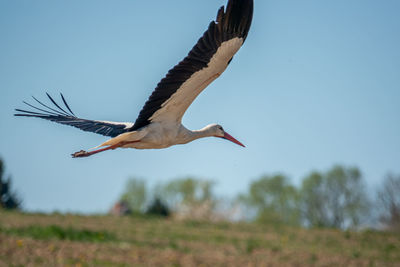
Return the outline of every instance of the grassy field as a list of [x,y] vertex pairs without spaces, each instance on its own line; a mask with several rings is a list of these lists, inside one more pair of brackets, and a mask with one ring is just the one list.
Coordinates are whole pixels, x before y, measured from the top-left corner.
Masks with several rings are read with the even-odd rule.
[[367,230],[360,232],[343,232],[336,230],[310,230],[294,228],[266,226],[242,223],[214,223],[190,221],[180,221],[146,218],[100,216],[54,215],[26,214],[0,211],[0,266],[400,266],[400,235]]

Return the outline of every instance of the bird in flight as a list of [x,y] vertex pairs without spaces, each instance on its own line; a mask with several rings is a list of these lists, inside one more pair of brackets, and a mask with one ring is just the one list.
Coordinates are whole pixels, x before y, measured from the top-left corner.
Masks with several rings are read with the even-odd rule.
[[138,117],[134,123],[113,122],[83,119],[75,116],[61,93],[61,99],[64,105],[59,105],[48,93],[47,95],[54,107],[45,104],[34,97],[32,98],[40,105],[36,106],[23,102],[34,110],[15,109],[18,113],[14,116],[36,117],[75,127],[87,131],[111,137],[108,141],[88,152],[82,150],[73,154],[72,157],[87,157],[100,152],[120,148],[153,149],[167,148],[173,145],[184,144],[203,137],[216,137],[223,138],[244,147],[244,145],[230,135],[219,124],[211,124],[199,130],[190,130],[184,127],[181,122],[185,112],[194,100],[206,87],[223,73],[246,39],[252,21],[253,11],[253,0],[229,0],[226,9],[222,6],[218,11],[216,20],[211,22],[207,30],[185,58],[167,73],[165,77],[160,81],[140,112]]

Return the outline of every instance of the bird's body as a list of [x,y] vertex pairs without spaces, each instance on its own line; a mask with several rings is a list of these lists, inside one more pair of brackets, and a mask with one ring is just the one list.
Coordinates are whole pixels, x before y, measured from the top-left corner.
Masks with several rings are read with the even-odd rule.
[[61,96],[65,109],[48,96],[56,108],[52,108],[35,99],[43,107],[39,108],[25,102],[29,106],[39,111],[29,111],[17,109],[20,113],[15,116],[37,117],[76,127],[81,129],[112,137],[114,137],[99,146],[104,148],[95,150],[90,152],[82,151],[74,153],[73,157],[83,157],[92,155],[106,150],[119,148],[154,149],[164,148],[179,144],[184,144],[200,138],[213,136],[227,139],[239,145],[243,146],[242,144],[224,131],[222,127],[216,124],[211,124],[200,130],[191,131],[184,127],[181,122],[185,112],[195,99],[206,87],[223,73],[236,53],[244,43],[251,24],[253,11],[253,0],[228,0],[226,12],[222,6],[218,12],[216,21],[211,22],[208,29],[189,53],[187,57],[172,69],[168,73],[160,82],[148,100],[134,123],[122,123],[81,119],[75,116],[62,95]]
[[[127,144],[120,147],[126,148],[147,149],[159,149],[168,147],[179,144],[185,144],[197,139],[205,137],[218,136],[218,134],[222,136],[225,135],[219,129],[215,129],[220,125],[213,124],[209,125],[202,129],[193,131],[187,129],[182,124],[176,125],[169,124],[167,125],[160,123],[153,123],[137,131],[124,133],[114,138],[109,140],[100,146],[108,146],[123,142]],[[141,142],[135,142],[139,140]]]

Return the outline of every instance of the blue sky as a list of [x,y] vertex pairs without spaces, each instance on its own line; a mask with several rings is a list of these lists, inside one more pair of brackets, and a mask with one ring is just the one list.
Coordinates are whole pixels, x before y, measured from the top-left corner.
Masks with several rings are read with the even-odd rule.
[[214,122],[223,125],[228,132],[246,145],[245,149],[217,138],[210,138],[162,150],[118,150],[104,153],[85,159],[71,159],[70,154],[81,149],[87,149],[102,143],[107,138],[38,119],[13,117],[13,111],[32,95],[44,100],[46,91],[56,96],[60,91],[64,94],[75,114],[84,118],[120,121],[134,121],[146,99],[165,73],[185,56],[205,30],[221,5],[225,4],[224,0],[118,1],[89,0],[85,1],[12,1],[0,0],[0,155],[5,161],[8,173],[12,174],[14,186],[24,200],[25,209],[45,211],[105,212],[118,197],[128,177],[141,177],[153,184],[182,176],[191,175],[216,181],[216,193],[230,197],[245,190],[250,182],[263,174],[286,173],[297,185],[312,169],[324,170],[336,164],[359,167],[372,190],[388,171],[400,174],[400,20],[398,14],[400,2],[396,0],[277,1],[255,0],[255,14],[249,37],[225,73],[202,93],[188,110],[182,122],[189,128],[197,129]]

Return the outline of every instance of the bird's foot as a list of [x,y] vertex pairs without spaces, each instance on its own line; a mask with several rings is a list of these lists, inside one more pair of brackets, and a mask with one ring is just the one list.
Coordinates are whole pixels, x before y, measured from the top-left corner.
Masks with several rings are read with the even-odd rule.
[[83,150],[79,150],[81,151],[76,152],[70,155],[74,158],[87,157],[91,155],[91,153]]
[[121,142],[116,144],[103,148],[88,152],[83,150],[76,152],[73,154],[70,155],[74,158],[90,157],[89,156],[108,150],[113,150],[119,147],[121,147],[128,144],[133,143],[139,142],[140,140],[137,141],[123,142]]

